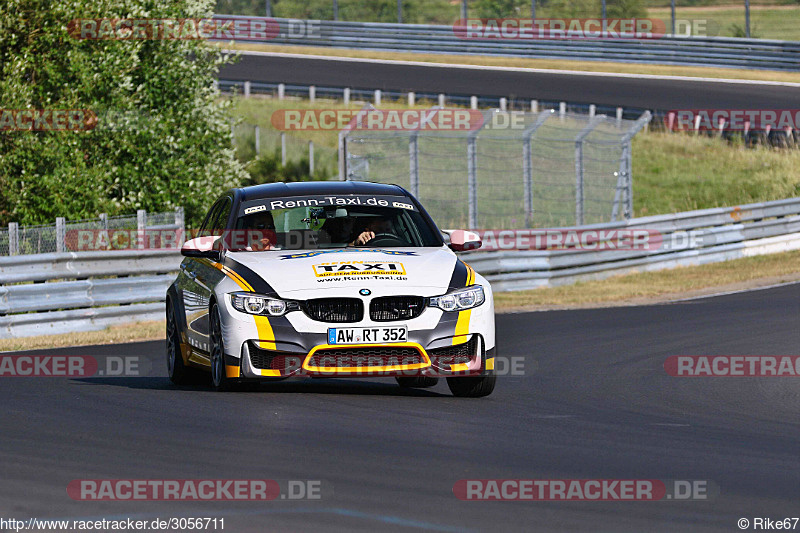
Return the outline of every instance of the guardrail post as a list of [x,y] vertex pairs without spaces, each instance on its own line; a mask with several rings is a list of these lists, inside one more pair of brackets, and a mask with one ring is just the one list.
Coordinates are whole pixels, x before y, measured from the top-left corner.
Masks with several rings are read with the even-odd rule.
[[530,228],[533,224],[533,189],[532,138],[535,133],[544,122],[553,114],[552,110],[540,113],[535,122],[526,128],[523,132],[523,173],[524,189],[525,227]]
[[145,245],[146,234],[147,220],[147,215],[146,210],[137,210],[137,237],[138,249],[144,249]]
[[315,171],[314,150],[314,145],[313,141],[308,141],[309,159],[309,173],[312,177]]
[[419,194],[419,170],[418,159],[419,155],[418,146],[418,130],[416,130],[411,132],[409,139],[409,163],[410,185],[410,190],[413,196],[417,197]]
[[8,226],[9,246],[9,255],[17,255],[19,252],[19,227],[18,223],[14,222],[10,222]]
[[246,98],[250,97],[251,91],[251,82],[249,81],[245,81],[244,84],[244,97]]
[[478,109],[478,97],[476,96],[471,96],[470,99],[470,107],[473,111]]
[[596,105],[594,104],[590,104],[589,109],[589,115],[590,117],[594,117],[596,114]]
[[65,246],[65,217],[56,217],[56,251],[60,253],[60,252],[64,252]]
[[616,110],[616,124],[618,128],[622,128],[621,127],[623,116],[623,108],[621,107],[617,107]]
[[499,107],[501,111],[507,111],[507,98],[502,97],[499,101]]
[[98,215],[98,219],[103,230],[108,230],[108,217],[107,213],[102,213]]
[[566,113],[566,102],[560,102],[559,105],[559,118],[562,122],[564,120]]
[[531,112],[536,113],[540,112],[539,111],[539,104],[538,100],[534,99],[533,98],[530,102],[530,108]]
[[374,91],[374,105],[376,106],[380,106],[381,104],[381,89],[380,91],[379,89]]
[[443,108],[445,107],[446,99],[446,98],[445,94],[441,93],[438,96],[438,105]]
[[350,95],[351,91],[350,88],[344,88],[343,93],[344,106],[348,106],[350,103]]
[[576,173],[575,208],[575,217],[577,226],[583,225],[585,216],[584,195],[585,182],[584,179],[584,167],[583,150],[585,138],[588,136],[598,123],[605,119],[605,115],[596,115],[589,120],[589,122],[575,138],[575,169]]
[[254,127],[254,136],[255,154],[258,156],[260,153],[260,128],[257,124]]
[[415,106],[415,92],[412,91],[408,93],[408,106],[411,107]]
[[278,99],[282,101],[285,97],[285,84],[281,83],[279,84],[278,85]]
[[314,85],[310,85],[309,88],[309,100],[311,103],[315,102],[316,96],[316,88]]

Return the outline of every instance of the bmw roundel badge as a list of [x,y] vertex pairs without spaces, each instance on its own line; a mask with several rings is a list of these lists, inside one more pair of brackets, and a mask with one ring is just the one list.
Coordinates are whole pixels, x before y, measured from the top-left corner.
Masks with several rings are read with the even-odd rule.
[[367,296],[371,294],[371,291],[368,289],[361,289],[359,292],[359,294],[363,296]]

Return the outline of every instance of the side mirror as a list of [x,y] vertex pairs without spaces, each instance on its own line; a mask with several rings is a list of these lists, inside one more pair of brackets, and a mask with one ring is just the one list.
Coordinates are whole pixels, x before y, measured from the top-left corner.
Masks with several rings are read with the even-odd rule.
[[482,245],[481,237],[477,233],[461,230],[454,230],[450,232],[450,242],[448,245],[453,251],[460,252],[479,249]]
[[197,237],[186,242],[181,249],[181,254],[186,257],[199,258],[206,258],[216,262],[220,261],[221,255],[219,248],[214,246],[219,237],[211,236],[206,237]]

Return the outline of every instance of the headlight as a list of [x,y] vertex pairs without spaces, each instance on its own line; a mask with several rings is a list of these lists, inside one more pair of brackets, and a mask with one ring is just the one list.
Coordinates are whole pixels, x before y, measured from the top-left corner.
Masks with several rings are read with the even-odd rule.
[[299,304],[295,302],[262,296],[251,293],[234,293],[230,295],[233,307],[240,312],[257,315],[282,316],[288,312],[299,309]]
[[440,308],[444,311],[458,311],[473,308],[481,305],[485,300],[484,289],[480,286],[472,286],[462,289],[456,290],[442,296],[430,298],[429,306]]

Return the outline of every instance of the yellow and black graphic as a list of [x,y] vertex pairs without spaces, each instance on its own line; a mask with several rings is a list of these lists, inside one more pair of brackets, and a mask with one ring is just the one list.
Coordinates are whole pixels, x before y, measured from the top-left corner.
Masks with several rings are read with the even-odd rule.
[[341,261],[335,262],[322,263],[313,265],[315,276],[319,278],[360,277],[403,276],[407,275],[403,263],[397,262],[355,261]]

